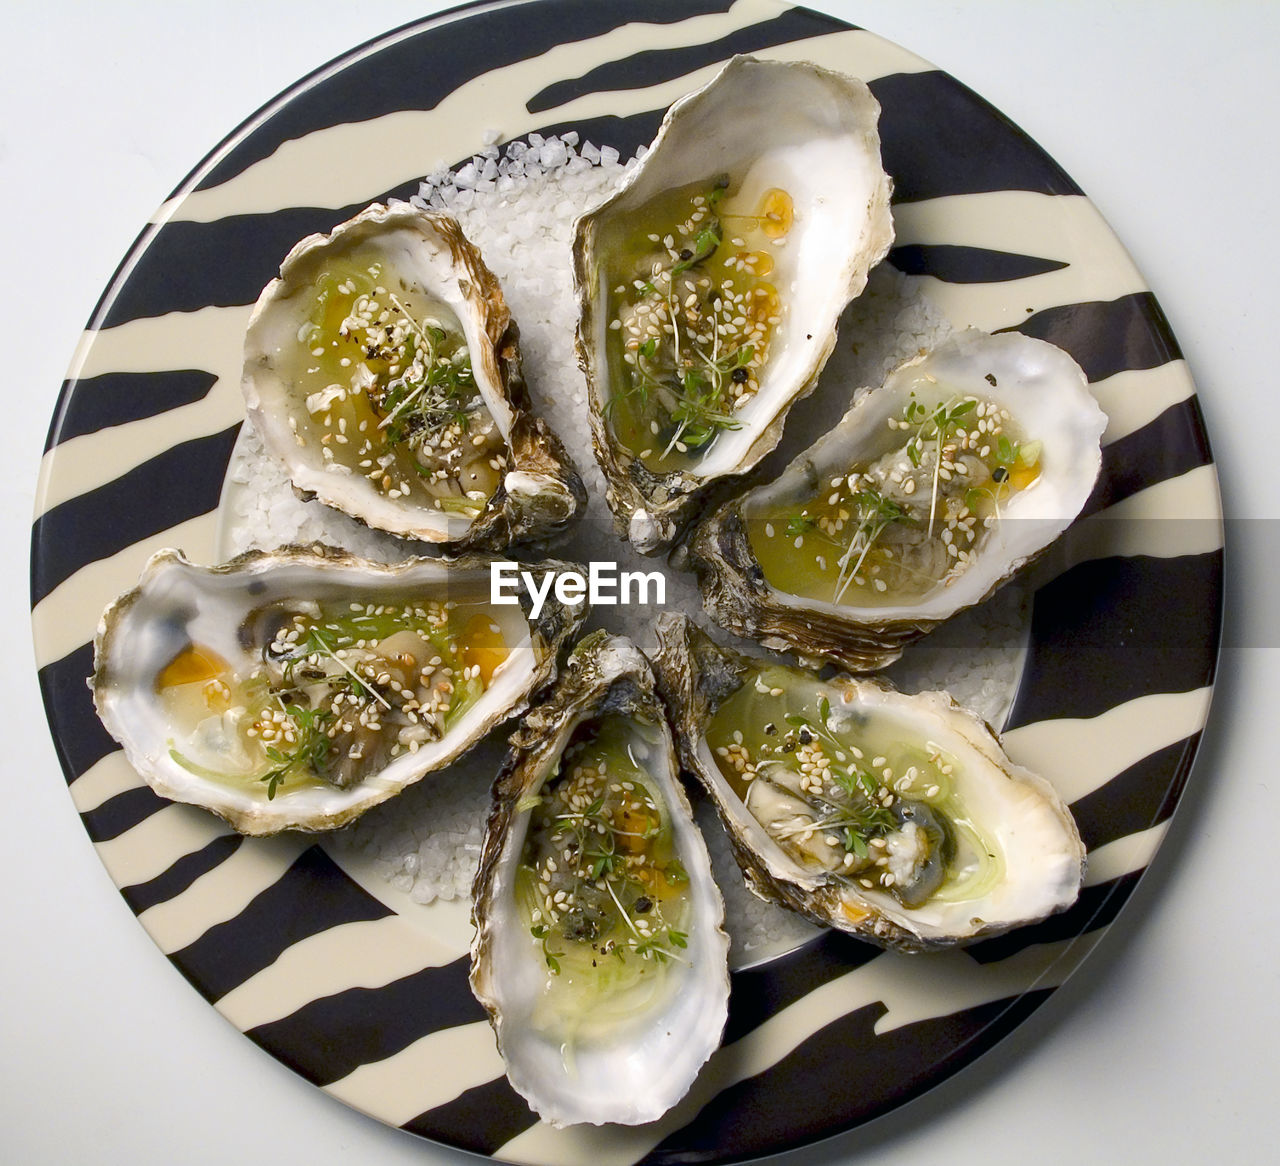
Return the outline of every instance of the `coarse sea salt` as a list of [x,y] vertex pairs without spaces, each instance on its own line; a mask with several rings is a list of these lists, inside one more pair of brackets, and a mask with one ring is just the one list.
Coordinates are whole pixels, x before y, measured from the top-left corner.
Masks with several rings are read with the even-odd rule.
[[[525,373],[535,405],[574,456],[590,495],[587,514],[559,555],[580,561],[615,561],[621,570],[660,570],[660,562],[642,558],[616,537],[605,499],[604,478],[593,458],[584,384],[573,347],[577,310],[572,288],[571,248],[575,219],[610,195],[645,151],[624,166],[616,149],[581,142],[576,133],[512,141],[500,150],[491,132],[482,151],[454,171],[440,169],[425,177],[410,204],[452,213],[498,277],[520,333]],[[477,868],[492,779],[501,765],[508,729],[500,729],[453,767],[428,777],[334,836],[330,845],[367,859],[378,875],[419,903],[465,898]],[[842,412],[859,386],[879,383],[891,368],[945,337],[951,326],[914,283],[884,264],[873,272],[866,290],[841,317],[840,342],[811,397],[792,408],[783,441],[762,467],[773,474],[829,427],[832,415]],[[994,724],[1001,724],[1012,700],[1028,627],[1026,594],[1015,581],[990,602],[965,613],[912,648],[887,675],[903,690],[944,689]],[[373,531],[320,504],[297,500],[283,470],[267,459],[257,435],[246,424],[235,452],[223,497],[221,549],[227,556],[249,548],[318,541],[342,546],[366,557],[391,562],[429,549]],[[735,965],[755,962],[804,941],[817,931],[796,915],[759,899],[747,888],[712,809],[694,790],[697,813],[724,896]],[[646,651],[654,647],[651,610],[616,607],[597,609],[588,624],[631,636]],[[667,608],[695,614],[702,608],[696,584],[689,573],[667,570]]]

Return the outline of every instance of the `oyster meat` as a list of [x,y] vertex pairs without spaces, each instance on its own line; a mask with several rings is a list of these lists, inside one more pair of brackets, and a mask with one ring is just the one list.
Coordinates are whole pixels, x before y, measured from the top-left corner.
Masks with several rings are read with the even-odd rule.
[[419,558],[391,568],[331,549],[286,547],[269,553],[252,551],[216,568],[192,565],[179,551],[163,550],[148,560],[138,587],[110,605],[101,620],[95,642],[94,701],[100,717],[139,774],[162,796],[207,807],[244,834],[263,835],[289,828],[316,831],[337,827],[459,757],[493,727],[523,708],[531,692],[554,675],[558,650],[575,632],[586,612],[548,599],[536,621],[521,607],[490,604],[489,560],[470,557],[451,563]]
[[1107,422],[1078,366],[1061,348],[1015,333],[992,335],[968,329],[894,371],[880,388],[862,391],[839,424],[793,461],[778,479],[723,505],[695,531],[688,560],[697,573],[707,610],[722,627],[772,647],[832,660],[857,672],[879,668],[898,658],[904,646],[965,607],[980,603],[1049,545],[1075,519],[1090,495],[1101,465],[1100,439]]
[[473,896],[472,990],[489,1013],[511,1083],[543,1118],[556,1125],[648,1122],[656,1119],[682,1097],[720,1040],[727,1013],[728,979],[723,904],[679,777],[674,750],[647,660],[629,640],[596,632],[575,649],[552,696],[526,715],[496,786]]
[[751,889],[816,921],[887,947],[911,951],[941,948],[1003,933],[1066,908],[1077,898],[1086,854],[1071,814],[1048,782],[1011,762],[988,727],[944,693],[902,694],[877,681],[838,675],[823,681],[816,673],[726,651],[682,616],[667,614],[659,620],[661,686],[676,721],[681,760],[711,794]]
[[498,282],[452,216],[374,204],[327,235],[313,235],[295,245],[255,305],[246,335],[243,388],[249,415],[269,451],[285,465],[296,489],[373,527],[459,550],[474,548],[498,550],[516,543],[547,541],[582,511],[586,497],[579,477],[558,439],[534,416],[521,372],[517,327],[511,319]]
[[789,406],[810,391],[835,344],[837,319],[892,243],[889,179],[882,169],[877,125],[879,106],[863,82],[805,63],[782,63],[737,56],[707,85],[672,105],[648,154],[616,194],[578,221],[573,252],[575,287],[579,302],[578,353],[587,382],[595,446],[620,531],[644,554],[666,548],[716,480],[747,471],[777,444]]

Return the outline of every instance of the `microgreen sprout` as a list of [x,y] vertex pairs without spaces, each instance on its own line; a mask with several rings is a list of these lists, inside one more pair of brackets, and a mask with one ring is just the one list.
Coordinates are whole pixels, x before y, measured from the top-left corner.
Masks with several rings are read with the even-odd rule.
[[319,772],[323,768],[332,744],[326,730],[336,717],[327,708],[312,709],[289,703],[283,709],[295,726],[296,742],[293,749],[286,751],[270,745],[264,749],[265,755],[275,766],[258,780],[267,785],[267,798],[273,800],[281,784],[294,775]]
[[[530,932],[540,942],[549,970],[558,975],[567,955],[578,965],[589,959],[594,967],[603,956],[625,963],[628,954],[663,963],[680,958],[676,952],[688,939],[680,929],[680,898],[671,903],[671,893],[687,880],[687,874],[670,852],[665,817],[638,773],[628,767],[625,777],[618,775],[619,755],[616,748],[594,749],[589,738],[562,753],[560,772],[547,781],[540,796],[523,798],[519,804],[532,811],[520,870],[532,889]],[[552,951],[547,944],[557,937],[567,949]]]
[[762,319],[773,312],[774,292],[763,285],[736,288],[714,257],[723,254],[726,232],[720,206],[728,192],[729,178],[723,175],[692,202],[687,221],[679,230],[685,243],[673,245],[672,234],[665,237],[666,252],[641,278],[630,281],[629,301],[612,325],[630,332],[625,351],[626,375],[605,404],[606,413],[613,413],[622,402],[664,442],[657,460],[705,449],[721,432],[742,428],[736,408],[755,391],[755,375],[762,362],[769,327]]
[[901,505],[886,497],[873,487],[866,487],[856,492],[852,500],[856,511],[856,519],[848,545],[838,561],[839,570],[835,592],[835,602],[840,602],[851,583],[857,578],[864,562],[886,529],[895,522],[912,522],[911,516]]

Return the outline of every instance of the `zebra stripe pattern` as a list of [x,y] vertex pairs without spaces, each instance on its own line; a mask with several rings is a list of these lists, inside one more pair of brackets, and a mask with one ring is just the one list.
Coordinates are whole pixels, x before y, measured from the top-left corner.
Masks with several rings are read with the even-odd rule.
[[[1216,477],[1190,377],[1159,306],[1113,234],[1068,176],[1009,121],[952,78],[872,34],[775,0],[518,0],[459,9],[376,40],[312,75],[251,119],[201,163],[146,227],[104,295],[76,354],[49,435],[33,534],[32,599],[42,693],[73,800],[103,861],[146,930],[196,988],[259,1045],[347,1104],[418,1134],[507,1162],[724,1163],[783,1150],[864,1122],[924,1091],[986,1050],[1045,1001],[1106,931],[1154,854],[1187,776],[1207,713],[1220,624],[1223,537]],[[142,785],[95,717],[87,687],[96,617],[159,547],[178,545],[194,559],[215,559],[222,480],[241,419],[240,346],[249,307],[287,249],[307,232],[326,230],[375,199],[413,194],[421,173],[469,157],[490,125],[510,137],[572,129],[627,156],[653,136],[665,107],[737,52],[813,61],[866,78],[881,103],[885,163],[894,180],[897,243],[888,261],[924,289],[956,325],[1019,330],[1063,346],[1083,366],[1109,418],[1102,475],[1083,518],[1035,569],[1030,653],[1004,739],[1011,756],[1055,781],[1073,807],[1090,851],[1090,878],[1076,907],[1035,927],[934,958],[903,958],[832,933],[765,965],[735,972],[726,1039],[687,1097],[659,1122],[638,1129],[551,1129],[507,1085],[484,1014],[468,992],[466,905],[407,911],[391,889],[311,838],[242,839],[204,811],[167,802]],[[828,1091],[833,1068],[856,1087]]]

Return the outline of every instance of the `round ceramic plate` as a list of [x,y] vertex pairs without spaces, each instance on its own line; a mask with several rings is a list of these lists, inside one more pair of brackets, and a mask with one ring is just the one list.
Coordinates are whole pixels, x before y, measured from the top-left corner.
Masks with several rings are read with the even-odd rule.
[[[1158,305],[1118,242],[1066,173],[1010,122],[946,74],[874,35],[772,0],[543,0],[467,7],[386,36],[308,77],[230,136],[194,171],[139,237],[101,301],[74,361],[50,431],[33,538],[33,613],[43,696],[71,794],[102,860],[147,931],[202,994],[258,1044],[334,1096],[384,1121],[451,1145],[521,1163],[730,1162],[794,1147],[884,1114],[974,1059],[1043,1003],[1100,938],[1151,859],[1186,778],[1207,711],[1220,621],[1222,528],[1216,478],[1190,378]],[[684,1101],[656,1124],[633,1129],[555,1130],[539,1122],[506,1082],[487,1022],[468,990],[466,905],[419,906],[342,865],[314,838],[243,839],[202,810],[168,803],[142,785],[95,717],[87,687],[96,618],[158,547],[181,546],[195,560],[215,559],[224,476],[242,419],[239,352],[250,305],[292,243],[388,196],[407,198],[439,157],[465,161],[494,129],[504,138],[572,129],[627,156],[653,136],[665,107],[738,52],[817,62],[865,78],[881,103],[885,165],[894,179],[897,242],[889,260],[958,326],[1019,330],[1061,345],[1083,366],[1109,418],[1101,478],[1083,517],[1034,574],[1029,650],[1003,739],[1014,758],[1052,779],[1070,802],[1090,851],[1088,880],[1075,908],[1042,924],[941,957],[899,957],[831,933],[764,964],[735,972],[725,1041]]]

